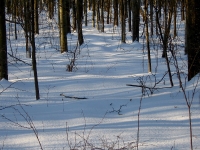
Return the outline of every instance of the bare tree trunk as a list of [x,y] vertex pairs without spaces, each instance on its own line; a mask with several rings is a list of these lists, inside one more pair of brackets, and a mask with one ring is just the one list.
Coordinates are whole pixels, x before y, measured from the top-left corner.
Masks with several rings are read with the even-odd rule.
[[118,0],[113,0],[114,16],[114,26],[118,26]]
[[73,31],[76,31],[77,24],[76,23],[76,18],[77,20],[76,16],[76,12],[77,10],[76,9],[75,0],[72,0],[72,9],[73,13],[72,16],[73,20],[72,18],[73,26]]
[[34,32],[35,34],[39,34],[39,26],[38,19],[39,21],[38,14],[38,8],[39,4],[38,6],[38,0],[34,0],[34,29],[35,27]]
[[176,23],[177,9],[177,1],[175,0],[173,0],[174,10],[173,9],[174,17],[174,39],[177,35],[177,32]]
[[128,0],[128,29],[130,33],[132,29],[131,28],[131,17],[132,19],[131,14],[131,0]]
[[71,29],[70,18],[70,0],[66,0],[66,31],[67,33],[71,33]]
[[154,35],[153,27],[154,29],[153,16],[153,2],[154,4],[153,0],[149,0],[150,2],[150,15],[151,27],[150,26],[151,31],[150,33],[152,37],[153,33]]
[[97,30],[100,30],[99,26],[100,22],[100,0],[97,0],[97,2],[96,7],[97,5],[96,12],[96,18]]
[[110,23],[109,19],[110,21],[110,0],[107,0],[107,23],[108,25]]
[[92,0],[92,12],[93,10],[92,19],[92,26],[95,27],[95,23],[96,9],[96,0]]
[[85,26],[87,26],[87,9],[88,3],[87,5],[87,0],[84,0],[84,12],[85,22]]
[[132,3],[132,41],[139,41],[139,33],[140,17],[140,0],[133,0]]
[[124,0],[120,0],[120,12],[121,26],[121,42],[124,43],[126,42],[126,30],[125,19],[126,19],[125,15],[125,11],[124,7],[125,5],[124,4]]
[[61,53],[68,51],[67,40],[66,24],[66,4],[65,2],[67,1],[63,0],[59,0],[59,21],[60,37],[60,47]]
[[200,12],[200,4],[198,0],[186,0],[186,31],[186,51],[188,54],[188,80],[191,80],[194,76],[200,72],[200,33]]
[[101,32],[104,32],[104,0],[101,0]]
[[185,20],[185,0],[181,0],[181,20]]
[[77,25],[78,37],[79,45],[82,45],[84,42],[82,31],[82,24],[83,10],[83,0],[76,0],[76,5],[77,9],[76,13],[77,11]]
[[144,3],[145,7],[144,5],[144,10],[145,16],[144,14],[145,18],[145,30],[146,40],[148,55],[148,72],[152,72],[151,63],[150,49],[149,38],[148,22],[148,15],[147,17],[148,11],[148,0],[145,0]]
[[35,53],[36,53],[35,41],[35,37],[34,33],[35,31],[34,14],[35,14],[34,9],[34,0],[30,1],[32,2],[31,6],[32,10],[32,16],[31,14],[32,21],[31,19],[32,23],[32,36],[31,40],[32,48],[32,63],[33,67],[34,75],[35,88],[36,100],[40,99],[39,90],[38,79],[36,61]]
[[6,1],[2,0],[0,2],[0,81],[3,78],[7,80],[8,80],[8,72],[7,55],[7,47],[6,36],[6,32],[5,15],[5,2]]

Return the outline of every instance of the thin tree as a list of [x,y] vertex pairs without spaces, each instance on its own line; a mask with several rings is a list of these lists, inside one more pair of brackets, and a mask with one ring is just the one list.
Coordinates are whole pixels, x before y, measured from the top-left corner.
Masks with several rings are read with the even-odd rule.
[[7,57],[7,48],[6,35],[6,31],[5,16],[5,2],[6,1],[2,0],[0,2],[0,81],[2,78],[6,78],[4,79],[8,80],[8,72]]
[[31,16],[32,32],[31,45],[32,43],[32,64],[34,73],[34,77],[35,87],[36,100],[40,99],[39,91],[38,78],[37,72],[36,59],[35,54],[36,54],[35,39],[35,33],[34,35],[35,31],[35,29],[34,25],[35,27],[34,18],[35,13],[34,10],[34,0],[31,0],[32,15]]
[[82,26],[83,12],[83,0],[76,0],[76,5],[77,9],[76,13],[78,14],[76,14],[77,20],[77,25],[78,37],[79,45],[82,45],[84,42],[82,31]]
[[104,0],[101,0],[101,32],[104,32]]
[[70,0],[66,0],[66,31],[67,33],[71,33],[71,29],[70,18]]
[[87,26],[88,25],[87,20],[87,6],[88,8],[87,0],[84,0],[84,12],[85,26]]
[[96,0],[91,0],[92,2],[92,12],[93,10],[92,17],[92,27],[95,27],[95,23],[96,9]]
[[126,20],[125,11],[125,6],[124,8],[125,4],[124,0],[120,0],[120,13],[121,27],[121,42],[124,43],[126,42],[126,29],[125,18]]
[[34,29],[36,34],[39,34],[39,22],[37,21],[39,20],[38,16],[39,18],[38,13],[38,8],[39,4],[38,6],[38,0],[34,0],[34,24],[35,22],[34,28],[36,29]]
[[147,17],[148,13],[148,0],[145,0],[144,3],[144,9],[145,23],[145,30],[146,40],[148,55],[148,72],[152,72],[151,63],[150,48],[149,35],[148,24],[149,20],[148,22],[148,15]]

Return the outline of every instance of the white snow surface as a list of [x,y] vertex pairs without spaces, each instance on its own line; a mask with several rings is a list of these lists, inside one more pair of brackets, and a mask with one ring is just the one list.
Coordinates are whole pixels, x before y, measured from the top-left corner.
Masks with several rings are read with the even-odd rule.
[[[167,69],[165,59],[161,57],[162,49],[157,42],[156,38],[151,39],[151,45],[152,73],[148,73],[147,51],[143,37],[137,42],[131,42],[131,33],[127,32],[127,39],[125,44],[120,42],[120,28],[113,29],[112,25],[106,25],[104,34],[91,27],[91,22],[88,27],[83,26],[84,44],[78,48],[79,53],[77,55],[73,72],[66,71],[67,66],[72,58],[70,53],[65,53],[61,54],[59,50],[58,29],[54,26],[50,26],[51,22],[41,25],[40,35],[36,35],[36,42],[37,54],[36,52],[40,97],[39,101],[35,99],[34,77],[32,67],[28,65],[9,57],[9,81],[2,79],[0,82],[0,149],[9,150],[24,150],[29,149],[36,150],[40,148],[37,136],[44,150],[79,149],[85,148],[94,150],[98,148],[105,149],[136,149],[137,136],[138,130],[138,115],[141,97],[142,97],[139,123],[139,149],[144,150],[186,150],[190,149],[190,138],[188,114],[188,108],[182,91],[179,87],[179,82],[175,73],[176,71],[172,60],[171,67],[173,75],[174,87],[170,88],[168,73],[164,78],[163,77]],[[200,149],[200,109],[199,86],[198,83],[191,106],[193,139],[193,149]],[[10,36],[12,47],[8,46],[8,52],[30,64],[32,59],[26,58],[24,36],[22,28],[18,27],[18,40],[14,40],[14,35]],[[140,85],[140,79],[144,81],[146,86],[151,87],[162,78],[163,79],[156,87],[152,95],[147,88],[146,94],[142,96],[142,89],[138,87],[126,86],[129,84]],[[186,93],[190,100],[192,100],[192,94],[198,80],[198,76],[189,82],[183,82],[186,88]],[[188,72],[185,65],[187,60],[184,54],[184,49],[180,47],[177,55],[180,67],[182,72]],[[77,33],[72,33],[68,35],[68,43],[69,51],[74,51],[76,46],[77,38]],[[179,22],[179,35],[183,35],[184,22]],[[174,41],[179,45],[183,44],[184,38],[180,36],[181,40],[178,39]],[[65,96],[72,97],[67,99]]]

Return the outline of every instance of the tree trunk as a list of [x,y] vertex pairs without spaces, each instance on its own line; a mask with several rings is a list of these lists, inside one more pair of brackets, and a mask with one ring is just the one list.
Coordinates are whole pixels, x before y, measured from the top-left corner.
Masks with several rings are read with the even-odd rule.
[[82,31],[82,21],[83,17],[82,19],[83,15],[83,0],[76,0],[77,13],[76,17],[77,15],[76,19],[77,17],[77,25],[78,37],[79,45],[82,45],[84,42]]
[[104,0],[101,0],[101,32],[104,32]]
[[84,0],[84,10],[85,22],[85,26],[87,26],[87,9],[88,3],[87,5],[87,0]]
[[35,27],[34,32],[35,34],[39,34],[39,26],[38,19],[39,21],[38,16],[38,8],[39,4],[38,6],[38,0],[34,0],[34,29]]
[[60,47],[61,53],[68,51],[67,40],[67,38],[66,25],[67,27],[66,22],[66,4],[65,2],[67,1],[63,0],[59,0],[59,21],[60,37]]
[[131,17],[132,19],[131,14],[131,0],[128,0],[128,29],[130,33],[131,31]]
[[72,0],[72,9],[73,13],[72,16],[73,20],[72,18],[73,26],[73,31],[76,31],[77,24],[76,23],[76,12],[77,10],[76,9],[75,0]]
[[118,0],[113,0],[113,4],[114,14],[114,26],[118,26]]
[[100,25],[99,27],[100,21],[100,0],[97,0],[97,4],[95,5],[97,5],[96,12],[96,20],[97,26],[97,30],[100,30]]
[[2,0],[0,2],[0,81],[3,78],[7,80],[8,80],[8,72],[7,55],[7,47],[6,36],[6,32],[5,15],[5,2],[6,1]]
[[34,74],[35,90],[36,96],[36,100],[40,99],[39,90],[38,79],[37,72],[36,59],[35,55],[36,51],[35,42],[35,33],[34,35],[35,31],[35,29],[34,25],[35,27],[34,18],[35,14],[34,9],[34,0],[30,1],[33,3],[31,5],[32,9],[32,13],[31,17],[32,25],[32,36],[31,40],[32,48],[32,63]]
[[120,13],[121,25],[121,42],[124,43],[126,42],[126,29],[125,18],[126,20],[125,11],[125,6],[124,8],[125,5],[124,0],[120,0],[120,11],[121,9]]
[[151,31],[150,33],[152,37],[153,33],[154,35],[153,27],[154,29],[153,16],[153,7],[154,3],[153,0],[149,0],[150,2],[150,15],[151,27],[150,26]]
[[139,32],[140,16],[140,0],[133,0],[132,3],[132,41],[139,41]]
[[177,35],[177,30],[176,25],[176,21],[177,17],[176,19],[177,15],[177,1],[175,0],[173,0],[173,4],[174,10],[173,8],[174,18],[174,39]]
[[146,40],[148,55],[148,72],[152,72],[151,63],[150,49],[149,38],[148,22],[148,15],[147,17],[148,11],[148,0],[145,0],[144,3],[145,7],[144,5],[144,9],[145,23],[145,30]]
[[93,10],[92,19],[92,27],[95,27],[95,23],[96,9],[96,0],[92,0],[92,12]]
[[185,20],[185,0],[181,0],[181,20]]
[[110,21],[110,0],[107,0],[107,23],[108,25],[110,23],[109,19]]
[[66,0],[66,31],[67,33],[71,33],[71,29],[70,18],[70,0]]
[[188,32],[186,34],[186,50],[188,54],[188,80],[191,80],[194,76],[200,72],[200,33],[200,12],[200,4],[198,0],[186,0],[186,30],[184,31]]

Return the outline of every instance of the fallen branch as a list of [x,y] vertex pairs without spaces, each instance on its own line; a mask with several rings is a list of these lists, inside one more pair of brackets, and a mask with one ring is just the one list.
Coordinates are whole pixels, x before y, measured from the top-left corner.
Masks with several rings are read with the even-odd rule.
[[85,97],[78,97],[63,95],[65,94],[61,93],[60,96],[64,96],[65,98],[76,99],[88,99]]
[[125,84],[128,86],[138,87],[150,89],[159,89],[172,88],[170,87],[162,87],[158,88],[154,87],[148,87],[144,85],[137,85],[129,84]]

